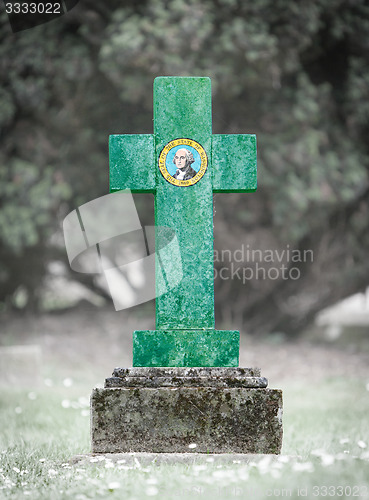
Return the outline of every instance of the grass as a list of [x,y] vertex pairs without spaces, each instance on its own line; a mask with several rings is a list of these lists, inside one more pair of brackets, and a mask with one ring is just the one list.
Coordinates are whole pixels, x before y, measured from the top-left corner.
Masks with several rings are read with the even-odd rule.
[[33,499],[137,499],[155,497],[162,499],[190,498],[213,499],[250,498],[257,499],[275,497],[299,498],[304,497],[369,498],[369,395],[365,380],[342,378],[327,379],[314,385],[298,381],[284,385],[284,442],[282,454],[278,459],[271,457],[257,457],[248,464],[233,462],[232,457],[229,464],[221,464],[215,459],[206,456],[190,465],[146,464],[139,461],[114,463],[107,457],[99,462],[87,460],[72,466],[70,458],[79,454],[88,454],[90,449],[89,436],[88,397],[91,388],[87,386],[47,387],[36,391],[2,390],[0,394],[0,498],[22,499],[28,496]]

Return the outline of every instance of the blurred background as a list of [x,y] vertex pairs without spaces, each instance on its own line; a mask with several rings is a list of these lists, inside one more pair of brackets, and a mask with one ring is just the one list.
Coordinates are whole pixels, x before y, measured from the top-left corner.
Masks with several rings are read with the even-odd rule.
[[[108,0],[101,2],[82,0],[71,12],[49,23],[13,35],[4,10],[0,17],[0,134],[0,344],[31,343],[29,333],[47,332],[46,344],[53,350],[53,336],[59,325],[71,355],[74,335],[82,330],[107,342],[114,331],[154,326],[154,301],[117,313],[105,289],[93,275],[78,274],[70,270],[63,241],[62,222],[67,214],[82,204],[108,193],[108,134],[153,133],[152,88],[156,75],[207,76],[212,78],[213,106],[213,133],[257,133],[258,142],[258,191],[253,194],[218,194],[214,196],[216,269],[247,268],[247,279],[221,279],[219,273],[214,285],[217,328],[236,328],[248,336],[270,335],[275,339],[293,339],[308,331],[314,338],[337,339],[346,333],[367,339],[369,331],[369,300],[366,291],[369,281],[369,7],[364,0],[311,0],[299,3],[286,0],[259,0],[251,3],[238,0]],[[153,224],[153,195],[134,195],[142,225]],[[264,274],[256,272],[257,266],[264,268]]]

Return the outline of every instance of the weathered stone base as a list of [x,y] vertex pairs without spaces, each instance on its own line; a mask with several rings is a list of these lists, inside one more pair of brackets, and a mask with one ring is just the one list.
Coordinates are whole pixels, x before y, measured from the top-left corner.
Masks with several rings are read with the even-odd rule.
[[[200,368],[175,368],[173,374],[170,369],[157,368],[155,374],[151,368],[132,369],[116,369],[112,377],[106,380],[106,388],[94,389],[91,398],[91,420],[92,452],[97,453],[138,452],[165,453],[259,453],[276,454],[280,453],[282,442],[282,390],[265,389],[267,382],[256,369],[230,368],[228,374],[226,368]],[[166,385],[159,386],[158,378]]]

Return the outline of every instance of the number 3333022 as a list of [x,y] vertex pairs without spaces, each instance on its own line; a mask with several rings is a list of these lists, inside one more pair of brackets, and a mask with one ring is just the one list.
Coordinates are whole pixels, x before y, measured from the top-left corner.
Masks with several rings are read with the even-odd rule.
[[62,14],[64,13],[60,2],[51,3],[19,2],[11,3],[9,2],[5,4],[7,14]]

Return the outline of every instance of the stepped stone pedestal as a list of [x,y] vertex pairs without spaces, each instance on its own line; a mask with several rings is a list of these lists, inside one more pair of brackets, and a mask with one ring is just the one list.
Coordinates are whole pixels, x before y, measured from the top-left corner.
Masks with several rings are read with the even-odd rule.
[[241,453],[276,454],[280,453],[282,442],[282,391],[267,388],[267,379],[261,376],[258,368],[213,368],[179,367],[175,368],[135,367],[115,369],[111,378],[106,379],[104,388],[94,389],[91,398],[91,424],[92,452],[99,453],[147,452],[172,453]]

